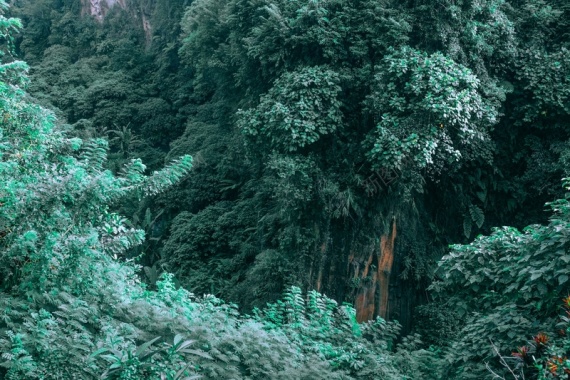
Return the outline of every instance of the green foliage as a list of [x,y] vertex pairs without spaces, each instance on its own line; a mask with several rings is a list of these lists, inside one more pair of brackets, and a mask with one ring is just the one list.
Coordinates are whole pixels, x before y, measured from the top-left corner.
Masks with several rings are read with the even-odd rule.
[[[0,375],[7,379],[165,379],[230,378],[237,379],[307,379],[350,378],[349,373],[366,378],[375,378],[380,370],[386,378],[408,378],[391,365],[389,346],[396,337],[397,325],[380,320],[360,326],[356,322],[354,309],[347,306],[338,308],[335,302],[315,292],[310,293],[306,309],[299,288],[294,288],[285,295],[284,301],[257,312],[254,319],[240,316],[235,305],[226,304],[211,295],[199,300],[182,288],[177,289],[170,274],[163,274],[156,283],[156,291],[148,290],[135,273],[141,268],[125,258],[129,250],[143,242],[144,232],[131,227],[126,219],[113,211],[112,205],[131,193],[139,196],[154,195],[182,179],[191,169],[192,157],[184,156],[163,169],[147,175],[140,159],[130,159],[116,175],[104,167],[108,149],[106,140],[71,138],[58,126],[52,113],[28,101],[22,89],[5,73],[0,91],[0,101],[5,117],[2,126],[2,148],[0,221],[2,230],[0,245],[1,278],[0,285],[0,349],[2,356]],[[26,68],[22,63],[19,76],[24,77]],[[149,212],[144,225],[151,225]]]
[[470,70],[439,53],[430,55],[405,47],[386,56],[375,77],[375,88],[369,99],[371,108],[380,120],[375,130],[368,138],[368,145],[372,146],[367,155],[375,167],[390,167],[400,169],[412,162],[419,168],[434,165],[439,166],[460,159],[464,150],[484,149],[482,142],[488,138],[488,127],[496,122],[496,110],[482,95],[479,89],[479,80]]
[[570,92],[568,84],[569,79],[567,74],[570,70],[570,51],[566,48],[562,48],[554,52],[540,51],[525,55],[522,67],[519,75],[524,84],[524,91],[530,91],[533,95],[533,100],[521,107],[523,113],[523,120],[529,122],[535,122],[548,115],[562,117],[567,116],[570,112]]
[[341,90],[338,76],[333,71],[318,67],[309,67],[293,73],[286,73],[276,80],[274,86],[266,96],[262,96],[260,104],[257,108],[244,111],[238,111],[238,127],[245,133],[255,139],[255,144],[274,150],[286,152],[292,152],[316,142],[323,136],[334,132],[342,122],[342,115],[340,108],[341,103],[337,98]]
[[569,311],[570,305],[570,298],[566,297],[563,301],[563,305],[565,310],[565,315],[561,316],[558,325],[558,334],[549,336],[544,333],[540,332],[536,335],[525,345],[518,348],[517,351],[512,353],[512,357],[515,362],[513,366],[516,370],[521,372],[521,376],[536,376],[539,380],[566,378],[570,372],[570,364],[567,359],[570,348],[570,344],[568,336],[570,325]]
[[[394,347],[391,323],[354,324],[354,311],[314,292],[305,296],[290,284],[319,289],[336,300],[353,301],[352,278],[378,246],[394,217],[398,227],[390,294],[390,318],[398,316],[407,332],[413,306],[425,296],[421,290],[433,274],[434,261],[450,242],[463,242],[495,225],[523,226],[547,220],[542,201],[562,197],[558,178],[568,174],[569,7],[563,0],[368,1],[334,0],[324,2],[273,0],[128,1],[125,10],[116,5],[101,22],[81,14],[81,2],[66,0],[14,0],[13,13],[22,17],[27,33],[12,39],[16,19],[1,19],[2,77],[3,179],[0,269],[4,322],[0,326],[1,346],[7,364],[0,374],[17,378],[104,376],[112,378],[323,378],[327,377],[446,378],[492,378],[484,362],[504,376],[490,341],[502,352],[523,343],[531,331],[555,329],[557,298],[568,290],[564,255],[565,201],[552,203],[558,211],[546,227],[501,228],[469,245],[452,247],[432,288],[441,295],[436,304],[419,307],[421,340],[413,334]],[[277,300],[287,288],[285,299],[257,312],[253,320],[238,315],[236,308],[209,296],[200,300],[177,288],[165,270],[175,272],[179,283],[198,294],[209,293],[238,302],[247,310]],[[32,64],[30,94],[73,128],[68,131],[53,127],[54,116],[24,99],[15,86],[26,85],[25,64],[13,60],[13,48]],[[154,293],[139,284],[133,258],[143,265]],[[140,157],[155,171],[166,157],[175,164],[148,177],[141,162]],[[182,180],[192,164],[185,154],[194,155],[192,180]],[[176,187],[154,200],[146,199],[169,185]],[[437,360],[445,353],[447,366]],[[133,223],[119,215],[133,215]]]
[[547,204],[553,213],[547,226],[531,225],[522,232],[510,227],[497,228],[490,236],[480,236],[468,245],[454,245],[449,255],[444,256],[440,262],[438,271],[440,279],[432,284],[431,289],[444,298],[447,306],[465,316],[465,325],[448,353],[449,359],[463,370],[463,378],[469,378],[467,369],[472,372],[485,371],[484,367],[474,370],[474,362],[481,362],[495,356],[490,341],[501,351],[512,349],[526,340],[529,330],[551,332],[555,330],[555,323],[560,299],[570,292],[568,270],[568,229],[570,217],[570,204],[567,197]]
[[[316,4],[289,2],[196,1],[189,7],[182,22],[183,40],[180,57],[195,73],[193,89],[205,102],[195,118],[209,126],[210,133],[201,146],[197,137],[205,134],[206,127],[193,120],[182,138],[173,144],[177,151],[191,139],[194,146],[185,152],[211,151],[213,135],[219,136],[217,146],[231,153],[240,166],[216,153],[205,178],[212,183],[215,193],[205,191],[198,185],[189,185],[187,191],[200,194],[202,200],[193,201],[184,208],[198,221],[202,212],[208,220],[208,230],[232,242],[216,254],[208,254],[206,260],[195,247],[205,246],[209,252],[220,247],[207,236],[184,237],[184,231],[199,229],[199,222],[177,225],[165,243],[163,258],[169,268],[189,268],[176,273],[201,291],[205,282],[217,282],[215,289],[226,289],[221,294],[239,302],[246,308],[273,300],[290,284],[314,287],[321,246],[330,241],[338,255],[331,256],[330,263],[338,261],[337,269],[344,267],[340,253],[374,244],[374,235],[384,228],[401,198],[399,193],[387,203],[383,197],[369,198],[361,180],[372,174],[361,145],[372,126],[363,104],[374,76],[373,68],[390,46],[403,44],[411,27],[405,14],[399,12],[392,3],[336,1]],[[325,288],[347,289],[345,274],[336,269]],[[232,223],[221,225],[213,222],[213,209],[220,211],[218,217],[225,222],[224,214],[232,216]],[[186,254],[179,243],[187,240],[193,242]],[[185,257],[198,257],[206,263],[188,262]],[[341,300],[345,295],[341,290],[333,296]]]
[[[77,138],[70,138],[56,125],[53,114],[26,100],[24,91],[18,85],[25,81],[26,66],[21,63],[7,63],[2,66],[0,94],[3,115],[0,176],[2,180],[0,219],[2,238],[0,242],[1,280],[0,302],[2,311],[0,349],[3,358],[1,374],[8,379],[27,378],[97,378],[108,367],[108,376],[115,372],[125,379],[162,373],[163,366],[153,364],[149,369],[141,362],[148,357],[150,344],[140,346],[132,356],[128,348],[145,338],[144,325],[154,319],[152,302],[140,303],[144,290],[135,274],[136,267],[119,259],[130,247],[140,244],[144,238],[143,232],[130,227],[125,219],[111,211],[110,205],[128,193],[154,194],[180,179],[191,168],[191,158],[186,156],[168,167],[149,176],[144,175],[145,166],[138,160],[133,160],[125,166],[121,176],[115,176],[104,167],[107,151],[106,141],[98,139],[83,141]],[[104,361],[110,358],[89,355],[106,344],[119,351],[120,361],[109,366]],[[167,358],[173,364],[170,369],[180,370],[186,356],[175,349]],[[163,324],[146,333],[167,335]],[[6,26],[12,27],[18,24],[2,17]],[[160,302],[161,296],[156,293],[147,296]],[[191,368],[178,374],[191,373]],[[181,338],[176,336],[175,346]]]
[[268,305],[262,310],[254,309],[254,319],[260,321],[268,331],[281,331],[299,345],[305,354],[316,354],[326,360],[335,370],[357,378],[413,378],[418,377],[437,379],[437,356],[432,353],[418,349],[422,341],[417,341],[415,345],[408,341],[398,346],[394,353],[389,352],[394,348],[400,326],[394,322],[387,322],[380,318],[361,324],[356,323],[356,311],[349,305],[339,306],[335,301],[314,291],[309,292],[305,299],[299,287],[291,287],[285,293],[282,300]]
[[386,365],[379,364],[388,362],[388,358],[382,358],[393,345],[398,333],[399,326],[392,322],[387,324],[382,318],[360,325],[356,322],[354,309],[348,305],[339,306],[336,302],[314,291],[309,292],[305,301],[299,288],[293,286],[285,294],[282,301],[269,305],[262,310],[254,309],[255,319],[260,321],[270,330],[282,330],[300,344],[304,352],[311,353],[316,353],[325,358],[334,368],[351,374],[358,377],[375,373],[386,376],[389,372]]
[[418,306],[415,310],[415,316],[418,322],[415,326],[415,330],[421,337],[425,345],[443,348],[459,338],[459,332],[464,322],[457,312],[453,309],[445,306],[436,302],[432,302],[425,305]]

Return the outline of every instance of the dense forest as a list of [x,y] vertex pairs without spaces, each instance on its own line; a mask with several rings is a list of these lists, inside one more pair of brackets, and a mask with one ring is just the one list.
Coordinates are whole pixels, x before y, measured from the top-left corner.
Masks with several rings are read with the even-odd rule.
[[564,0],[15,0],[0,0],[0,379],[309,379],[570,379],[570,2]]

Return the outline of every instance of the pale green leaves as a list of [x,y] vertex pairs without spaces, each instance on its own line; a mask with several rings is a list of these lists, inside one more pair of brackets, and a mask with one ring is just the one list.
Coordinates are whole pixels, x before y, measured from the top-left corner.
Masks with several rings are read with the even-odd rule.
[[338,98],[341,90],[338,75],[325,67],[308,67],[292,72],[288,72],[279,77],[266,95],[262,96],[260,103],[256,108],[238,112],[238,127],[257,144],[265,144],[271,149],[275,149],[281,152],[293,152],[317,142],[324,136],[333,133],[340,127],[342,120],[342,114],[340,110],[341,103]]
[[428,55],[407,46],[386,56],[376,74],[372,92],[368,100],[369,107],[379,120],[376,130],[369,134],[366,142],[372,146],[367,155],[375,166],[384,167],[400,167],[404,158],[414,162],[420,168],[434,164],[434,160],[445,161],[451,156],[455,160],[460,158],[463,148],[475,140],[485,140],[487,135],[487,128],[496,122],[497,113],[491,104],[484,98],[479,89],[479,81],[470,70],[439,53]]

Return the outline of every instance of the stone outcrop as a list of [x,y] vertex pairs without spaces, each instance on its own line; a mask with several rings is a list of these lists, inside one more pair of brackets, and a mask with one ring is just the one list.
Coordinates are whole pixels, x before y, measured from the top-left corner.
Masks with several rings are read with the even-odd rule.
[[106,16],[112,8],[117,6],[126,11],[135,19],[141,23],[145,34],[147,45],[149,45],[152,39],[152,28],[150,20],[151,16],[151,12],[148,6],[143,6],[135,2],[130,2],[130,8],[127,4],[127,0],[81,0],[82,8],[81,14],[84,16],[91,16],[100,22],[104,20]]
[[111,8],[117,5],[126,10],[126,0],[82,0],[82,14],[86,15],[87,14],[92,16],[96,18],[97,20],[102,21]]
[[396,221],[394,219],[390,233],[381,237],[380,242],[380,246],[377,252],[371,252],[368,258],[364,263],[362,271],[356,263],[354,255],[351,255],[348,260],[349,265],[356,266],[353,274],[353,278],[359,280],[360,285],[355,300],[355,307],[357,314],[357,321],[362,322],[374,319],[379,316],[387,320],[388,314],[390,278],[394,261],[394,245],[397,233]]

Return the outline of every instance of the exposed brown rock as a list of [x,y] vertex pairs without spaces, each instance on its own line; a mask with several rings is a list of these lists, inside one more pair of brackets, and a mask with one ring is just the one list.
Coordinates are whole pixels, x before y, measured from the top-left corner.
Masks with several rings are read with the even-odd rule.
[[397,233],[396,221],[394,220],[392,224],[392,229],[389,235],[381,238],[379,263],[377,272],[380,294],[380,302],[378,312],[379,316],[385,319],[387,318],[389,294],[389,287],[390,277],[394,260],[394,245]]
[[[386,319],[388,315],[388,310],[390,277],[394,261],[394,245],[397,233],[396,221],[394,219],[390,234],[381,236],[379,249],[375,252],[370,253],[367,260],[362,263],[355,260],[355,255],[351,254],[348,259],[349,267],[351,263],[354,269],[353,275],[353,279],[359,280],[359,287],[356,294],[355,301],[356,317],[359,322],[371,320],[379,316]],[[361,272],[360,269],[360,264],[365,264]],[[374,270],[369,275],[370,269]]]

